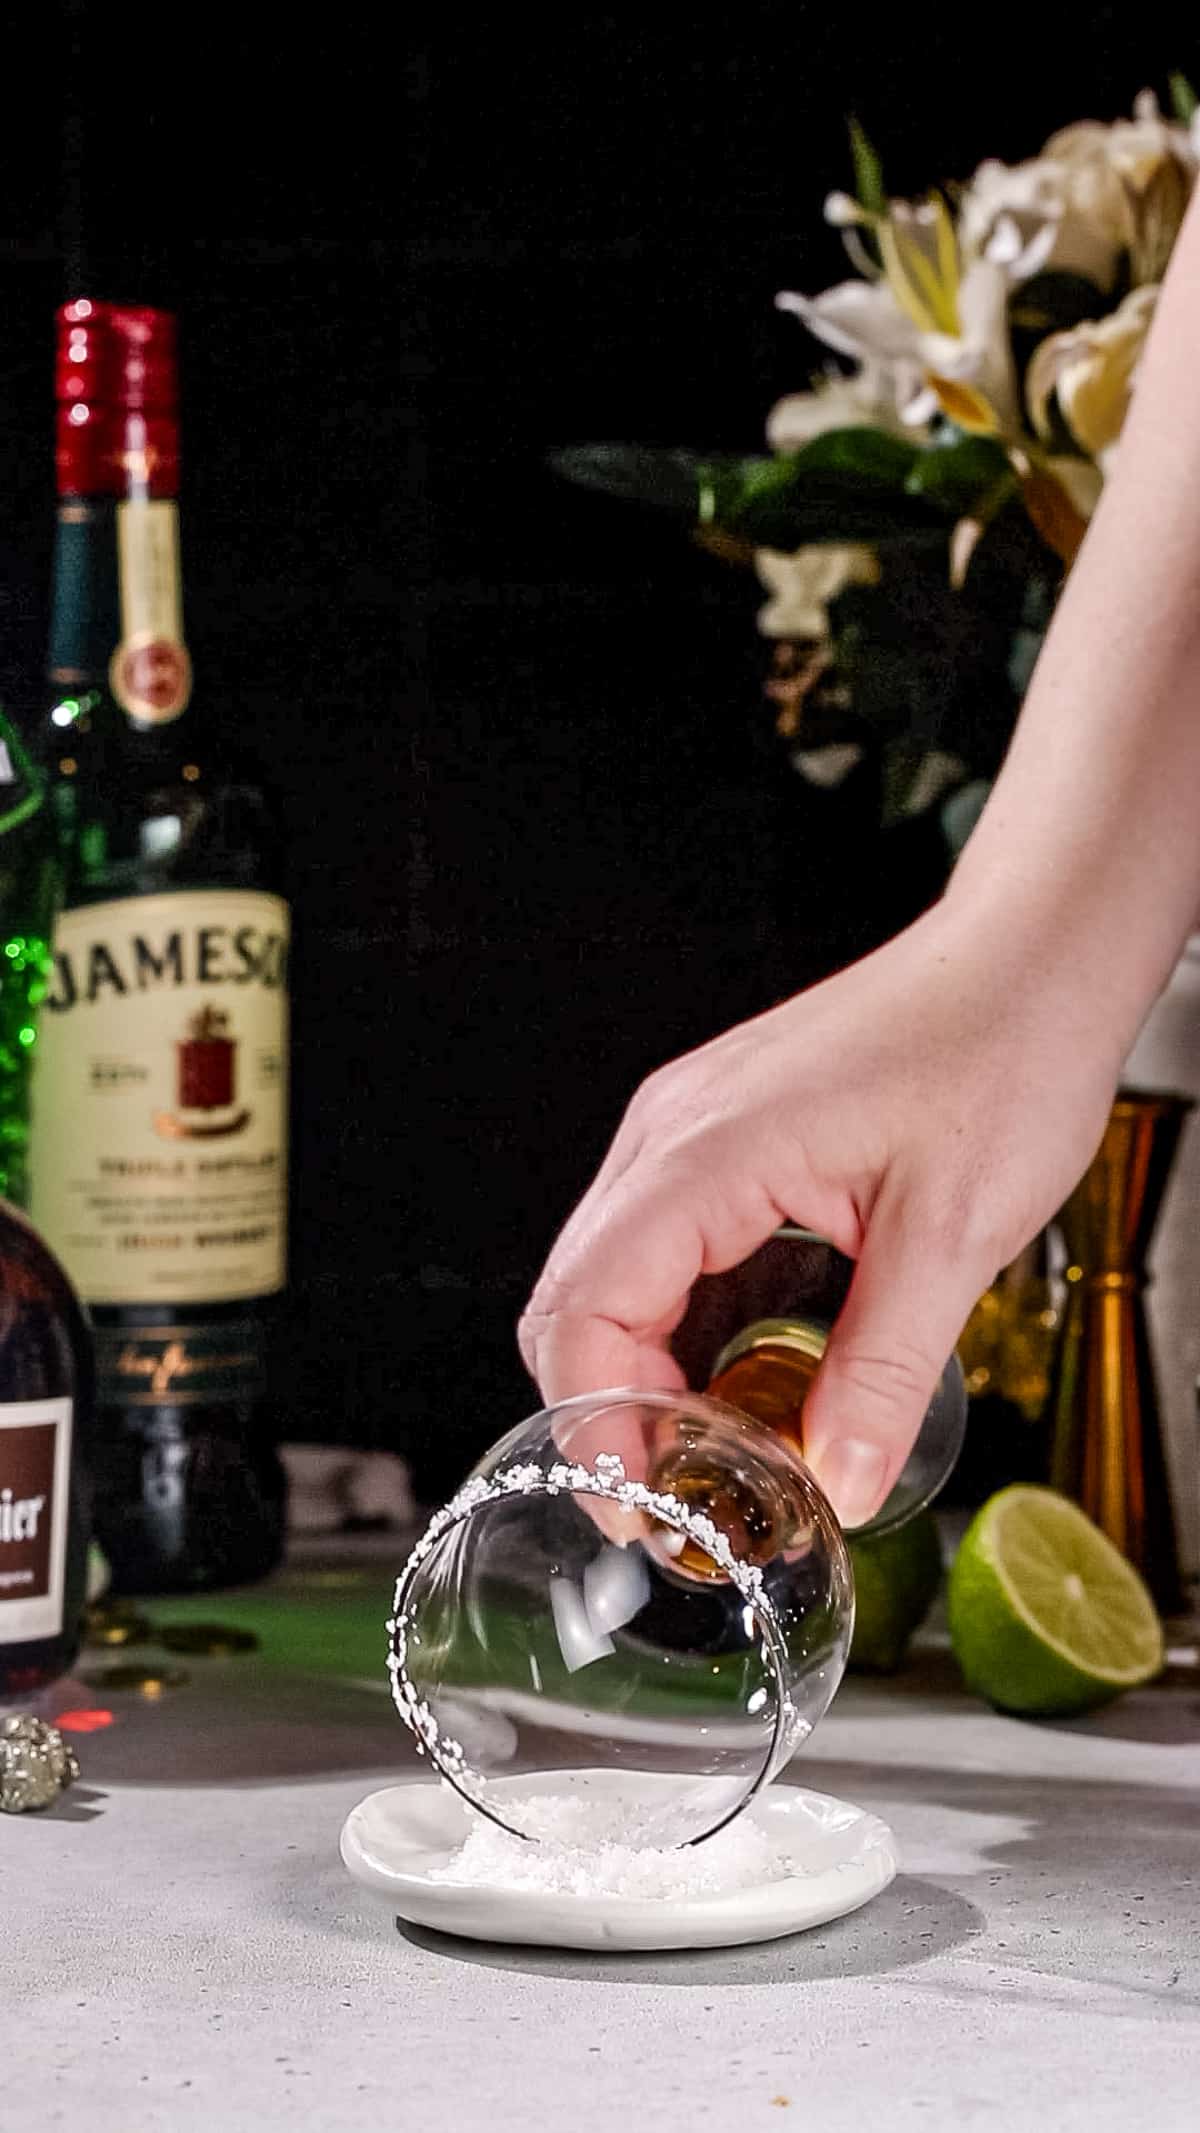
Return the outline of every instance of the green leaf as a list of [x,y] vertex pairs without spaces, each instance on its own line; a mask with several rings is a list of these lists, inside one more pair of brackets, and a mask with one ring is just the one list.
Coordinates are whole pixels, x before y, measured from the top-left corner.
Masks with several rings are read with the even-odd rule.
[[1044,623],[1057,596],[1063,576],[1062,565],[1053,559],[1029,518],[1020,496],[1010,500],[990,519],[972,553],[966,577],[966,592],[977,604],[1012,627],[1033,617]]
[[697,520],[700,491],[701,456],[684,449],[601,443],[559,449],[549,457],[552,468],[565,478],[580,485],[624,500],[645,503],[668,511],[693,524]]
[[954,520],[969,515],[986,500],[990,514],[1009,491],[1016,493],[1016,479],[1004,447],[995,439],[952,431],[945,437],[924,449],[904,483],[907,493],[936,505]]
[[962,766],[939,750],[927,748],[917,737],[906,735],[885,745],[881,758],[882,784],[881,824],[886,830],[945,801],[948,788],[957,786],[961,779]]
[[861,486],[882,489],[901,489],[923,449],[918,443],[866,425],[854,425],[824,432],[786,458],[800,478],[829,475],[851,479]]
[[1021,627],[1014,635],[1008,663],[1008,678],[1018,698],[1023,699],[1030,683],[1045,640],[1044,633]]
[[816,481],[802,488],[756,502],[734,521],[734,531],[754,546],[790,553],[811,545],[854,543],[888,550],[897,545],[915,544],[945,551],[945,521],[900,492],[894,497],[864,495],[845,483]]
[[1007,666],[1008,678],[1019,700],[1023,700],[1042,650],[1054,611],[1054,598],[1052,590],[1044,581],[1033,579],[1027,584],[1021,606],[1018,624],[1013,633]]
[[923,446],[862,424],[824,433],[793,454],[703,457],[687,450],[618,444],[583,445],[557,451],[550,462],[559,474],[588,488],[667,511],[690,527],[723,531],[747,543],[789,551],[826,542],[858,541],[876,545],[912,540],[943,541],[951,504],[908,483],[929,451]]
[[849,121],[849,135],[854,170],[856,198],[863,209],[872,216],[882,216],[888,210],[880,160],[858,119],[852,116]]
[[702,522],[719,525],[759,545],[792,551],[801,546],[834,541],[861,541],[874,544],[918,538],[941,538],[945,520],[921,498],[906,495],[906,483],[922,451],[918,445],[863,425],[825,433],[794,453],[765,458],[709,462],[702,470]]
[[889,549],[878,585],[849,587],[830,605],[835,658],[832,678],[846,690],[852,712],[880,743],[904,739],[922,758],[933,751],[958,758],[967,776],[992,776],[1003,758],[1014,726],[1019,700],[1006,671],[1014,632],[1020,622],[1026,580],[1008,575],[1008,554],[1002,547],[991,566],[958,591],[950,584],[945,520],[941,545],[927,551],[915,544]]
[[1197,95],[1187,78],[1182,72],[1175,71],[1169,76],[1169,94],[1173,114],[1178,123],[1186,127],[1190,125],[1197,109]]
[[795,485],[796,479],[792,458],[784,455],[709,461],[698,468],[698,506],[700,524],[706,526],[717,525],[742,532],[755,509],[770,509],[776,499],[789,493]]
[[960,856],[981,815],[991,790],[991,780],[977,779],[965,784],[943,801],[940,811],[941,828],[952,856],[956,859]]

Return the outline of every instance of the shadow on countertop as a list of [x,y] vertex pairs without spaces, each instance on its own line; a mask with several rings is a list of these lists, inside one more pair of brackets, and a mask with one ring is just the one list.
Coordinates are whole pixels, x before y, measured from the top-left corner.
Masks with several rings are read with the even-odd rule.
[[826,1925],[780,1939],[731,1948],[605,1953],[504,1945],[462,1940],[396,1919],[397,1931],[409,1944],[444,1960],[496,1970],[560,1978],[602,1978],[605,1983],[688,1987],[781,1986],[884,1974],[924,1962],[965,1943],[985,1929],[984,1915],[971,1902],[934,1882],[902,1874],[864,1909]]

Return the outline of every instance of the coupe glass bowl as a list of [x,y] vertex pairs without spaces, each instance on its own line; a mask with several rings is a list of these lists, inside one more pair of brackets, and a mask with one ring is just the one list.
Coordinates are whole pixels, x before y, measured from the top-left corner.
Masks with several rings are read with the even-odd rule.
[[[389,1664],[394,1698],[422,1753],[463,1797],[515,1835],[536,1838],[538,1777],[598,1773],[607,1802],[629,1780],[629,1842],[662,1845],[697,1843],[728,1823],[791,1759],[828,1707],[844,1671],[853,1620],[853,1581],[844,1539],[831,1509],[793,1444],[704,1395],[614,1391],[575,1399],[537,1414],[501,1439],[427,1529],[397,1582]],[[640,1773],[669,1775],[648,1817]]]

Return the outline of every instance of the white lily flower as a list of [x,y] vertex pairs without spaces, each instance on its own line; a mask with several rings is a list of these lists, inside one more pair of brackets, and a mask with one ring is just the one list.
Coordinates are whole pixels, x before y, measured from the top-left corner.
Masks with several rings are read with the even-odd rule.
[[1046,143],[1045,156],[1064,162],[1103,156],[1134,194],[1143,193],[1166,161],[1178,162],[1194,179],[1197,165],[1196,120],[1191,129],[1164,117],[1153,90],[1141,91],[1135,102],[1133,118],[1112,123],[1082,122],[1060,130]]
[[816,337],[835,352],[862,362],[872,362],[890,374],[905,366],[916,381],[920,379],[919,333],[911,318],[899,306],[888,283],[851,280],[838,284],[813,299],[794,292],[782,292],[777,298],[777,307],[797,315]]
[[842,229],[863,225],[869,219],[866,211],[854,197],[843,190],[835,190],[827,196],[824,207],[824,218],[831,227]]
[[925,422],[938,407],[967,430],[1000,435],[1012,433],[1020,417],[1007,318],[1008,275],[995,261],[976,259],[960,277],[956,253],[944,246],[937,266],[944,278],[939,279],[921,244],[907,245],[903,223],[884,249],[885,278],[877,282],[853,281],[839,284],[815,299],[784,291],[776,300],[780,308],[798,315],[814,335],[835,350],[890,373],[898,405],[906,421]]
[[1133,246],[1134,222],[1130,201],[1118,175],[1104,155],[1089,152],[1060,160],[1050,154],[1011,167],[993,159],[982,163],[962,197],[959,228],[966,259],[986,258],[1003,267],[1015,285],[1046,269],[1083,276],[1105,291],[1113,285],[1122,258]]
[[1200,164],[1200,142],[1195,125],[1190,129],[1164,118],[1152,91],[1145,91],[1137,98],[1133,118],[1108,125],[1088,121],[1062,130],[1051,138],[1044,153],[1070,173],[1072,183],[1080,193],[1080,213],[1095,213],[1095,203],[1110,192],[1114,179],[1124,196],[1125,248],[1130,257],[1132,277],[1137,285],[1160,279],[1181,225]]
[[829,604],[852,584],[874,585],[880,578],[880,565],[873,551],[865,545],[829,543],[804,547],[790,554],[767,549],[756,550],[755,561],[760,580],[771,597],[759,612],[758,625],[763,635],[774,638],[822,642],[830,635]]
[[932,806],[963,778],[965,767],[960,758],[942,750],[931,749],[924,757],[905,797],[901,812],[914,817]]
[[1102,495],[1104,477],[1099,467],[1090,460],[1072,457],[1062,454],[1051,454],[1044,459],[1045,473],[1059,484],[1072,507],[1083,521],[1089,522]]
[[870,225],[872,219],[855,199],[843,191],[835,191],[827,196],[824,209],[825,220],[832,227],[841,231],[845,247],[852,263],[867,280],[877,279],[881,270],[859,234],[861,229]]
[[1019,400],[1008,322],[1009,277],[1001,265],[988,259],[973,262],[962,276],[958,289],[958,333],[923,337],[922,350],[930,387],[944,413],[966,430],[1004,436],[1016,433],[1020,422]]
[[[837,429],[866,426],[904,435],[905,427],[892,372],[868,361],[853,376],[834,371],[815,381],[813,390],[784,396],[772,410],[767,423],[767,439],[774,451],[794,452],[817,437]],[[903,402],[906,406],[921,383],[918,373],[903,381]]]
[[1036,350],[1027,375],[1026,388],[1033,424],[1043,437],[1051,434],[1049,405],[1052,395],[1074,440],[1105,474],[1109,474],[1127,414],[1142,352],[1159,293],[1156,286],[1135,289],[1112,315],[1048,337]]
[[796,748],[791,753],[792,766],[811,784],[822,790],[833,790],[843,783],[852,771],[864,759],[865,749],[860,743],[830,743],[814,749]]

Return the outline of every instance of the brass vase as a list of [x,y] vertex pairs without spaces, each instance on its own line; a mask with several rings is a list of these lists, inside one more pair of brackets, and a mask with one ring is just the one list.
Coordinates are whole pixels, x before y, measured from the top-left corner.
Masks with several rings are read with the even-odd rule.
[[1190,1100],[1178,1095],[1122,1092],[1115,1101],[1100,1149],[1058,1218],[1068,1252],[1068,1297],[1050,1409],[1053,1427],[1052,1484],[1076,1500],[1143,1575],[1161,1612],[1172,1613],[1184,1605],[1145,1305],[1146,1259]]

